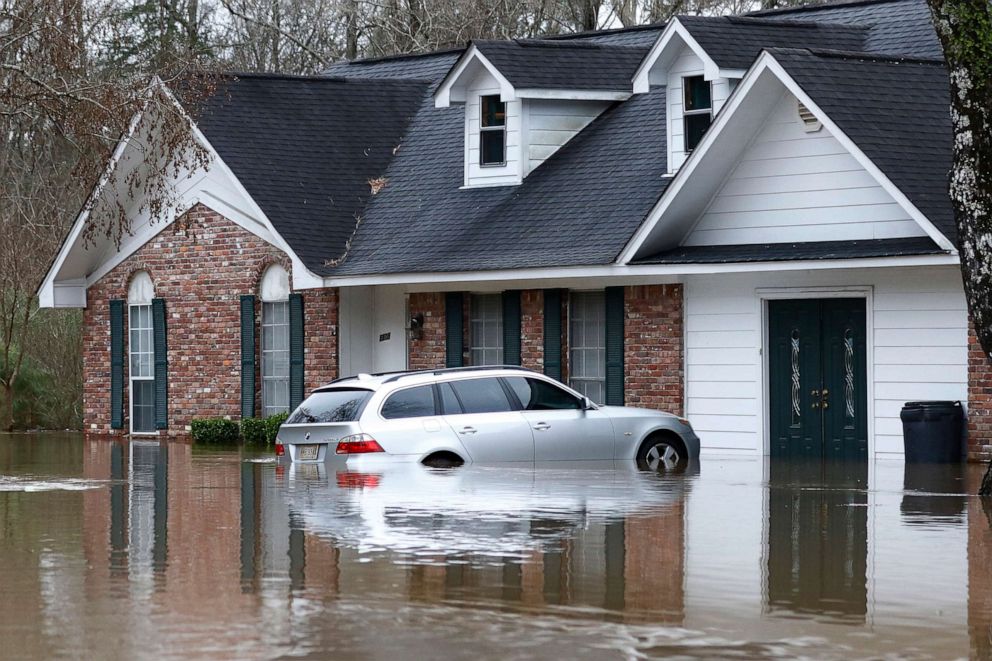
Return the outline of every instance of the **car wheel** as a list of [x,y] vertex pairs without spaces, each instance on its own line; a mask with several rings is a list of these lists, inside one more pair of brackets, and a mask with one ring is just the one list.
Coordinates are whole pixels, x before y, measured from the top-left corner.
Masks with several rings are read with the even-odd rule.
[[650,439],[644,443],[638,453],[636,461],[639,468],[646,471],[679,473],[684,471],[688,464],[688,456],[682,444],[670,438],[661,437]]

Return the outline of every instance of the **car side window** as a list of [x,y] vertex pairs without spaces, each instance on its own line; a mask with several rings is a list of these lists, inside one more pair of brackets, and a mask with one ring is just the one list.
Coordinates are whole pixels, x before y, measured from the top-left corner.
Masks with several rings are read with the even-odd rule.
[[504,379],[520,401],[523,410],[578,410],[582,408],[582,401],[563,389],[545,381],[538,379],[519,377],[508,377]]
[[467,414],[476,413],[505,412],[513,409],[506,394],[497,378],[481,378],[452,381],[451,385],[461,403],[463,412]]
[[395,419],[432,416],[436,414],[433,386],[427,385],[397,391],[388,397],[382,407],[381,412],[382,417],[388,419]]
[[442,413],[448,415],[463,413],[461,405],[450,383],[439,383],[439,388],[441,395]]

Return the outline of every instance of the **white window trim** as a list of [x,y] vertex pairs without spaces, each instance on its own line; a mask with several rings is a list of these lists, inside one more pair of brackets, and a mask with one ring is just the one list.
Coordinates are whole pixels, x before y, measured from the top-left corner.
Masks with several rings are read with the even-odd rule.
[[[574,347],[572,334],[573,322],[573,302],[576,295],[589,294],[602,294],[604,298],[603,315],[603,330],[604,338],[603,349],[604,353],[603,368],[603,375],[602,379],[597,379],[581,378],[580,380],[586,382],[601,382],[603,385],[604,400],[606,391],[605,344],[605,290],[601,289],[588,289],[584,290],[569,290],[568,295],[567,318],[567,340],[568,346],[567,357],[568,361],[567,370],[568,377],[566,385],[584,396],[588,396],[585,392],[573,385],[573,367],[572,352]],[[595,402],[598,404],[604,404],[605,402]]]
[[[684,148],[683,153],[687,155],[694,151],[696,147],[690,147],[688,143],[689,132],[688,127],[687,118],[690,117],[706,115],[710,118],[710,126],[712,126],[713,110],[713,85],[712,81],[706,80],[704,75],[700,74],[686,75],[682,77],[682,100],[683,146]],[[703,78],[704,83],[709,86],[710,106],[704,109],[687,110],[688,106],[688,88],[687,81],[694,78]]]
[[[285,377],[266,377],[265,370],[267,361],[266,356],[265,343],[266,329],[278,326],[285,326],[287,339],[285,351],[287,355],[287,367],[289,358],[289,342],[288,299],[284,300],[268,301],[262,301],[262,311],[260,323],[261,331],[260,363],[261,391],[261,413],[264,418],[284,411],[266,411],[266,398],[267,382],[285,381],[288,389],[289,379],[288,369]],[[285,306],[286,318],[285,324],[276,324],[266,323],[266,306],[280,304]],[[286,413],[290,409],[287,401]]]
[[[507,145],[508,133],[507,129],[508,119],[508,106],[507,102],[500,100],[496,101],[503,105],[503,124],[499,126],[484,126],[484,99],[496,97],[498,100],[500,95],[492,94],[479,94],[479,143],[478,147],[479,153],[479,167],[486,168],[492,168],[505,167],[507,164]],[[502,160],[498,162],[484,162],[483,133],[494,133],[500,131],[503,135],[503,141]]]
[[[469,354],[471,366],[499,365],[503,363],[502,353],[505,349],[503,342],[503,325],[504,321],[502,316],[501,293],[470,293],[469,330]],[[478,319],[483,325],[482,337],[485,338],[485,328],[491,323],[495,323],[497,327],[497,346],[491,346],[484,344],[477,346],[475,340],[475,323]],[[495,321],[476,316],[476,302],[481,297],[491,298],[497,301]],[[486,351],[498,350],[500,355],[495,363],[476,362],[476,352],[480,351],[484,356]]]
[[[134,411],[134,381],[154,382],[154,345],[152,351],[152,364],[153,372],[151,376],[145,377],[136,377],[133,372],[132,365],[133,344],[132,339],[132,312],[134,308],[147,308],[151,327],[150,341],[154,344],[154,321],[152,317],[150,300],[147,304],[143,302],[132,304],[129,300],[128,307],[127,332],[128,344],[128,359],[127,363],[128,371],[128,417],[129,433],[133,436],[159,436],[159,431],[155,429],[143,431],[137,431],[134,427],[135,418]],[[153,408],[154,406],[154,392],[153,394]]]

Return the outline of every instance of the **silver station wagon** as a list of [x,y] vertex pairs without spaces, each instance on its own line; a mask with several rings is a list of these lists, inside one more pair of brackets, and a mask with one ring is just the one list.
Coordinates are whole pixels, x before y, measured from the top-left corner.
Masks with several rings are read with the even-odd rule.
[[660,411],[628,407],[601,406],[549,377],[520,367],[476,367],[355,376],[337,380],[314,391],[289,417],[279,431],[276,451],[294,462],[336,462],[357,468],[397,461],[420,462],[429,466],[444,467],[473,463],[627,460],[646,470],[680,471],[699,456],[699,441],[688,420]]

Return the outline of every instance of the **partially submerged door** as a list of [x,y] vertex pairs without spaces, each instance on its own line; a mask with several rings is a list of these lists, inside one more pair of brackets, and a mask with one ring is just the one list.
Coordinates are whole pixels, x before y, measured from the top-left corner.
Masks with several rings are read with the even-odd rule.
[[864,299],[838,299],[769,300],[769,384],[772,457],[781,458],[817,458],[854,459],[867,457],[866,327]]

